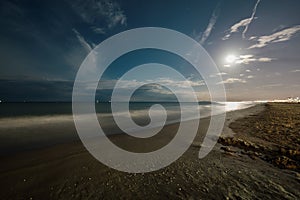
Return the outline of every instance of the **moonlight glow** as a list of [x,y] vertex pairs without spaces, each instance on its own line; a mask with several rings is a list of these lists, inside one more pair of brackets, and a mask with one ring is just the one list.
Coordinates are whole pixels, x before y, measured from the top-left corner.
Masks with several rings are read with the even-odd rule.
[[227,63],[234,63],[237,59],[238,58],[234,55],[228,55],[225,59]]

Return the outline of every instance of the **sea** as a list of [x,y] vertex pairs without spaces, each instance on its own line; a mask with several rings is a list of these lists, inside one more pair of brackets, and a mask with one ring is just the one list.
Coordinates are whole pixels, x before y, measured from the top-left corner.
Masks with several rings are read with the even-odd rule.
[[[137,125],[144,126],[150,123],[154,119],[161,119],[162,114],[166,114],[165,124],[171,124],[185,120],[189,120],[211,116],[212,107],[214,107],[216,112],[213,114],[219,114],[226,112],[247,108],[255,105],[256,103],[251,101],[237,102],[215,102],[203,101],[196,103],[188,103],[188,102],[179,104],[178,102],[130,102],[127,107],[129,107],[130,116]],[[26,103],[0,103],[0,133],[2,128],[18,127],[27,126],[50,123],[62,123],[68,121],[73,121],[72,108],[72,103],[46,103],[28,102]],[[111,135],[119,131],[119,129],[115,129],[116,124],[114,120],[114,116],[129,117],[126,114],[125,110],[120,109],[116,112],[112,113],[111,104],[110,102],[103,102],[99,103],[95,103],[95,110],[97,114],[100,125],[105,128],[110,129]],[[151,109],[153,105],[160,105],[159,109]],[[165,109],[166,113],[162,113],[161,109]],[[127,104],[121,102],[118,104]],[[182,113],[184,110],[184,116]]]
[[[0,155],[10,152],[14,152],[44,147],[79,139],[74,124],[74,119],[72,113],[72,103],[44,103],[36,102],[32,103],[28,102],[24,103],[1,103],[0,104]],[[218,112],[214,114],[248,108],[258,104],[250,101],[244,102],[213,102],[202,101],[204,102],[192,103],[164,102],[130,102],[129,105],[130,116],[135,123],[140,126],[145,126],[150,123],[152,119],[160,119],[163,110],[157,109],[153,109],[149,112],[150,108],[154,105],[159,105],[165,109],[166,113],[166,120],[164,124],[172,124],[183,120],[181,110],[184,110],[186,114],[184,120],[191,120],[199,117],[196,113],[200,113],[200,118],[211,116],[211,111],[213,106]],[[115,121],[113,116],[110,102],[104,102],[102,103],[95,103],[95,108],[98,118],[99,123],[104,131],[106,135],[122,133]],[[122,116],[125,110],[120,110],[115,114]]]
[[[0,118],[29,117],[46,116],[67,115],[72,115],[72,103],[66,102],[50,102],[22,102],[14,103],[2,102],[0,105]],[[235,110],[244,109],[253,106],[258,103],[252,101],[230,102],[214,102],[205,101],[201,102],[198,102],[198,105],[193,105],[196,103],[183,103],[184,106],[188,106],[191,105],[189,109],[195,110],[199,110],[201,114],[201,117],[206,117],[210,115],[211,107],[214,106],[220,110],[225,110],[226,112]],[[129,104],[130,112],[134,113],[139,112],[143,118],[142,113],[147,113],[149,108],[155,104],[158,104],[162,106],[167,110],[172,112],[176,116],[176,112],[180,112],[180,104],[177,102],[130,102]],[[98,115],[105,114],[103,115],[111,114],[111,102],[102,102],[100,103],[95,103],[95,109]]]

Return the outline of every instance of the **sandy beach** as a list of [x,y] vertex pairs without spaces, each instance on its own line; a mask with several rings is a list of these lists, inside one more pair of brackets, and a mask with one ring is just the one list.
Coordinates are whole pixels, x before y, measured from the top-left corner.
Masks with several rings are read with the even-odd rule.
[[[260,104],[253,107],[228,113],[222,135],[214,149],[203,159],[198,159],[198,153],[209,122],[209,118],[201,119],[198,133],[194,142],[181,158],[167,167],[154,172],[142,174],[131,174],[117,171],[102,164],[90,155],[79,140],[73,122],[69,121],[62,123],[47,123],[29,127],[8,127],[1,129],[1,138],[0,199],[300,199],[299,153],[300,145],[299,137],[300,117],[300,104],[283,104],[269,103],[267,104]],[[145,144],[124,135],[116,135],[109,137],[113,142],[126,149],[138,152],[148,151],[159,148],[172,139],[179,124],[173,124],[165,127],[160,134],[154,137]],[[33,141],[38,144],[32,149],[21,148],[27,141],[22,141],[20,134],[12,137],[12,133],[20,133],[20,130],[37,134],[42,131],[53,132],[58,135],[64,135],[59,138],[60,142],[51,143],[45,146],[45,141]],[[4,151],[9,145],[15,145],[19,147],[18,151],[12,152]]]

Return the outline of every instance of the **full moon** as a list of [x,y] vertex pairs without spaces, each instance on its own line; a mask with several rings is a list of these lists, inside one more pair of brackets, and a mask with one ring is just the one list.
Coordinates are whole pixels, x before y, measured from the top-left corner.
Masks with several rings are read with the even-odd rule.
[[227,63],[234,63],[237,59],[238,58],[234,55],[228,55],[225,59]]

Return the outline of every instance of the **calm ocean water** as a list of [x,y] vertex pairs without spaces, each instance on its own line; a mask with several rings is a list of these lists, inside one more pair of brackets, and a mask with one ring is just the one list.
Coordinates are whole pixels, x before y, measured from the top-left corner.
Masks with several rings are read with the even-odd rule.
[[[0,155],[15,152],[40,148],[79,139],[76,133],[73,120],[71,103],[0,103]],[[198,116],[194,114],[200,112],[200,118],[211,116],[211,107],[214,106],[221,112],[225,110],[230,111],[246,108],[256,104],[252,102],[236,102],[216,103],[212,104],[208,102],[201,102],[197,104],[185,103],[182,105],[187,114],[185,120],[194,119]],[[121,131],[115,122],[111,112],[110,103],[99,103],[95,105],[98,116],[98,120],[102,128],[107,135],[112,134],[121,133]],[[149,109],[154,103],[130,103],[130,113],[133,120],[137,124],[141,126],[150,124]],[[178,103],[158,103],[164,107],[167,112],[167,118],[166,123],[169,124],[181,121],[180,108]],[[150,116],[154,117],[162,115],[162,111],[153,109]],[[120,110],[117,114],[123,117],[127,117],[126,112]],[[152,123],[154,126],[158,124]]]
[[[0,103],[0,132],[2,128],[27,126],[51,122],[60,122],[73,121],[72,112],[72,103]],[[141,103],[134,102],[129,105],[131,117],[138,125],[146,125],[150,122],[149,109],[153,104],[159,104],[164,107],[167,113],[167,118],[166,123],[168,124],[178,122],[182,120],[180,112],[183,107],[186,113],[184,120],[188,120],[198,118],[198,113],[200,113],[200,118],[206,117],[211,115],[211,109],[213,105],[216,109],[218,114],[224,112],[247,108],[256,104],[253,102],[229,102],[221,103],[199,102],[198,104],[190,103],[184,103],[179,106],[179,103],[174,102],[172,103],[168,102],[158,103]],[[96,103],[95,107],[101,126],[112,129],[115,125],[115,123],[111,111],[111,103]],[[153,109],[151,112],[151,117],[161,116],[163,111]],[[117,114],[121,116],[127,116],[123,110],[119,110]]]
[[[66,115],[72,115],[72,103],[0,103],[0,118],[29,117],[45,116]],[[206,117],[210,115],[211,106],[215,106],[221,110],[224,108],[227,111],[242,109],[255,105],[255,103],[247,101],[248,102],[235,102],[215,103],[211,104],[210,102],[200,102],[195,107],[194,104],[186,103],[182,104],[186,107],[190,107],[193,110],[199,110],[201,114],[201,117]],[[173,102],[160,102],[154,103],[146,102],[131,102],[130,105],[130,112],[133,114],[141,114],[141,118],[143,116],[143,112],[147,116],[148,110],[151,106],[155,104],[159,104],[163,106],[167,110],[169,114],[177,115],[180,111],[179,103]],[[101,115],[107,115],[111,114],[110,103],[96,103],[95,106],[96,112]]]

